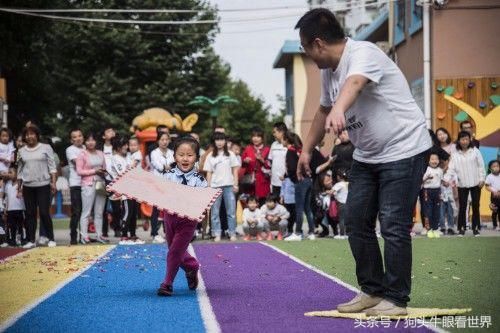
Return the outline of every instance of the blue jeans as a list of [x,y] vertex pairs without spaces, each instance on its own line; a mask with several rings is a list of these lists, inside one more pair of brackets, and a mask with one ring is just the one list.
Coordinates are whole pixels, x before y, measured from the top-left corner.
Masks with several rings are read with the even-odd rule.
[[235,235],[236,227],[236,221],[235,217],[236,205],[235,197],[232,186],[224,186],[219,189],[223,190],[222,195],[218,197],[211,209],[211,215],[212,233],[214,236],[221,235],[221,223],[219,213],[220,215],[220,207],[223,199],[225,206],[227,215],[228,225],[228,230],[230,235]]
[[451,201],[443,201],[442,203],[441,201],[440,218],[440,226],[441,230],[446,228],[446,222],[447,224],[447,228],[449,229],[453,229],[454,227],[454,214],[453,207]]
[[[356,271],[357,279],[362,291],[370,295],[381,296],[399,306],[406,306],[411,289],[412,248],[410,232],[412,227],[412,216],[426,166],[427,153],[422,153],[406,159],[387,163],[371,164],[354,161],[351,170],[348,195],[345,210],[345,222],[350,245],[356,264]],[[383,262],[375,230],[377,215],[380,222],[381,232],[384,242],[384,260]]]
[[311,209],[311,196],[312,182],[311,178],[306,178],[301,181],[295,182],[295,197],[296,219],[296,228],[295,232],[298,234],[302,234],[303,216],[305,212],[309,228],[309,233],[314,233],[314,221]]

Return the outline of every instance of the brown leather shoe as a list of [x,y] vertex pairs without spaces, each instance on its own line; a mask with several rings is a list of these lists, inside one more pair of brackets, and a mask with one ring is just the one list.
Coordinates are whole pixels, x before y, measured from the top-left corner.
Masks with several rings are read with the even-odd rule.
[[191,271],[185,273],[185,275],[187,280],[188,286],[190,290],[196,290],[199,282],[198,279],[198,269],[195,270]]
[[376,306],[379,302],[383,301],[381,297],[371,296],[363,292],[358,293],[352,300],[346,303],[339,304],[337,307],[337,311],[341,313],[357,313],[361,312],[366,309]]
[[407,316],[407,311],[406,307],[400,307],[387,300],[383,299],[380,303],[375,306],[365,310],[366,315],[370,317],[393,316]]

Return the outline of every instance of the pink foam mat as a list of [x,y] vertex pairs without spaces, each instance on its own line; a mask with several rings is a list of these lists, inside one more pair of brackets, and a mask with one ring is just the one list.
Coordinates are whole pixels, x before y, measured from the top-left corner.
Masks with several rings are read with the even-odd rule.
[[118,195],[122,195],[128,198],[157,207],[159,210],[163,210],[170,214],[198,222],[202,220],[219,195],[222,193],[220,189],[208,188],[192,187],[171,182],[140,168],[134,168],[128,170],[109,185],[106,189]]

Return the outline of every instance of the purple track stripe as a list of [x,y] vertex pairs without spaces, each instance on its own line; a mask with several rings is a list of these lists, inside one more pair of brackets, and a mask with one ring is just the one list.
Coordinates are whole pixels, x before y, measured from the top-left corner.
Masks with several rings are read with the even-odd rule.
[[[355,321],[350,319],[310,317],[304,316],[304,312],[334,309],[338,303],[346,302],[355,295],[352,291],[317,273],[266,246],[256,243],[230,244],[195,244],[196,255],[201,264],[201,271],[213,310],[223,332],[255,332],[259,331],[276,332],[358,332],[362,331],[373,332],[404,332],[404,321],[400,321],[397,328],[386,329],[381,326],[377,328],[355,328]],[[421,327],[418,331],[431,331]]]

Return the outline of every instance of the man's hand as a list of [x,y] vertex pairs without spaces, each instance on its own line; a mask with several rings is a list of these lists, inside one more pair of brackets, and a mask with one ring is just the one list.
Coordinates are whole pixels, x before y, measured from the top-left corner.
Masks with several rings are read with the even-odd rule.
[[485,182],[484,181],[480,181],[478,186],[480,187],[478,188],[482,188],[484,186]]
[[50,185],[52,195],[53,194],[55,194],[57,190],[56,185],[56,183],[55,182],[51,182]]
[[297,167],[297,177],[299,181],[303,180],[304,178],[304,174],[308,176],[309,177],[311,177],[310,160],[311,162],[311,154],[307,152],[303,151],[300,156],[299,159]]
[[345,116],[343,112],[342,111],[338,111],[334,106],[326,118],[325,129],[325,131],[328,133],[332,132],[336,135],[340,134],[345,128]]

